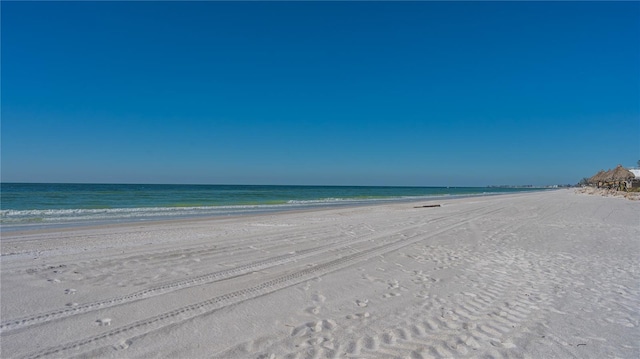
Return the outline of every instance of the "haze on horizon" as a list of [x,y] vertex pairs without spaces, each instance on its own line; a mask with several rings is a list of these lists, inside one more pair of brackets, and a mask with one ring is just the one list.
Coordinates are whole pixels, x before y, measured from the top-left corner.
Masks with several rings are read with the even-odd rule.
[[617,165],[634,166],[640,155],[640,2],[29,2],[1,2],[2,69],[1,90],[1,181],[8,182],[265,184],[455,186],[576,184],[580,179]]

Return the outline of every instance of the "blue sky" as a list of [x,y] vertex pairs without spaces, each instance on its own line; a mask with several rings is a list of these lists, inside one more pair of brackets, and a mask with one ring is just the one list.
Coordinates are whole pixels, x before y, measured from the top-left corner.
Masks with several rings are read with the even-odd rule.
[[369,185],[468,186],[496,184],[545,184],[572,183],[618,164],[633,166],[640,158],[640,2],[401,2],[5,2],[1,3],[1,112],[1,179],[6,182],[56,182]]

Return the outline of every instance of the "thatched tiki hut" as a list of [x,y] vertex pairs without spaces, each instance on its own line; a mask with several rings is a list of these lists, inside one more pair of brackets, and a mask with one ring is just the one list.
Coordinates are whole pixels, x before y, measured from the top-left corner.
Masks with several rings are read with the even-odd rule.
[[619,190],[626,190],[631,187],[631,182],[636,176],[630,171],[626,169],[619,164],[615,169],[610,172],[605,179],[606,182],[610,183],[612,188],[615,188]]
[[604,170],[600,170],[599,172],[587,180],[590,185],[596,185],[594,186],[600,187],[599,182],[600,184],[600,179],[605,172]]

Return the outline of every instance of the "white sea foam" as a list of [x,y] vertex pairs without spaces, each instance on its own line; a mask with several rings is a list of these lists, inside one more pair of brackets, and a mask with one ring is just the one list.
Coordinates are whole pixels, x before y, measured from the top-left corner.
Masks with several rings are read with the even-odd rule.
[[232,214],[236,212],[247,212],[293,208],[297,207],[313,205],[326,205],[342,203],[355,203],[370,202],[373,200],[367,199],[328,198],[316,200],[291,200],[281,204],[268,204],[216,206],[167,207],[117,208],[85,209],[62,209],[0,210],[0,218],[3,223],[25,219],[29,219],[40,218],[44,221],[57,222],[55,221],[74,220],[85,218],[93,219],[114,218],[169,216],[221,214]]
[[90,209],[40,209],[18,210],[12,209],[0,210],[0,222],[3,231],[20,229],[23,227],[32,228],[36,227],[63,226],[81,224],[94,224],[120,222],[129,222],[178,218],[237,215],[288,210],[328,206],[353,205],[398,201],[407,201],[431,199],[450,195],[438,195],[436,196],[415,196],[372,198],[339,198],[335,197],[310,200],[290,200],[284,203],[276,204],[255,204],[215,206],[165,207],[108,208]]
[[340,200],[328,200],[326,201],[305,201],[276,204],[213,206],[174,207],[119,208],[95,209],[62,209],[0,210],[0,222],[3,230],[10,230],[17,226],[24,227],[59,225],[90,223],[126,222],[131,221],[178,218],[214,216],[235,215],[275,211],[326,205],[337,204]]
[[0,215],[2,219],[11,218],[34,217],[57,218],[77,217],[98,216],[151,216],[159,214],[178,214],[200,212],[214,212],[261,208],[275,207],[277,205],[235,205],[233,206],[211,206],[189,207],[159,207],[137,208],[119,208],[97,209],[55,209],[33,210],[1,210]]
[[345,202],[353,202],[358,201],[357,199],[345,198],[323,198],[325,199],[305,200],[290,200],[285,203],[290,204],[320,204],[324,203]]

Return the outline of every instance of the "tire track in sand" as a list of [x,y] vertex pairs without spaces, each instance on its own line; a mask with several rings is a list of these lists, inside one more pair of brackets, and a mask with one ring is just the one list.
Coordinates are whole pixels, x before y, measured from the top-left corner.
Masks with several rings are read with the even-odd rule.
[[[81,353],[62,354],[66,352],[86,348],[84,352],[106,346],[112,345],[114,341],[130,339],[158,329],[209,313],[218,309],[271,293],[328,273],[351,266],[358,262],[397,250],[403,247],[461,226],[472,220],[492,214],[502,209],[498,209],[487,211],[475,217],[443,228],[428,234],[418,233],[390,242],[307,268],[269,280],[248,288],[238,290],[197,303],[182,307],[171,311],[110,330],[103,333],[76,341],[48,348],[29,354],[23,357],[32,359],[45,357],[51,355],[64,356]],[[421,223],[416,228],[425,224]]]
[[[466,251],[463,255],[462,273],[455,277],[455,282],[470,285],[470,289],[440,297],[423,291],[417,297],[423,298],[422,304],[412,306],[397,315],[395,322],[388,322],[388,316],[380,319],[369,313],[359,319],[363,321],[348,329],[347,333],[364,333],[340,342],[338,332],[346,329],[338,325],[335,330],[312,324],[328,321],[340,321],[335,318],[318,318],[316,322],[305,323],[308,328],[300,338],[301,327],[295,327],[290,338],[276,345],[281,350],[283,346],[292,349],[284,358],[306,358],[310,352],[317,357],[337,358],[350,357],[363,357],[396,358],[400,357],[425,358],[479,357],[485,355],[492,357],[508,357],[519,336],[528,330],[526,326],[547,315],[554,302],[547,289],[554,285],[554,274],[549,271],[549,267],[554,267],[554,260],[516,248],[499,250],[490,247],[488,252]],[[449,249],[433,247],[433,258],[443,257],[449,254]],[[385,325],[371,325],[371,321],[385,320]],[[500,243],[502,239],[492,236],[489,240]],[[374,333],[371,328],[388,328]],[[509,232],[504,232],[503,237],[509,237]]]
[[282,255],[228,269],[201,275],[191,278],[170,282],[122,296],[107,299],[66,308],[61,308],[48,312],[21,318],[9,320],[0,324],[0,332],[6,332],[66,317],[99,309],[103,309],[182,289],[211,283],[223,280],[295,261],[302,258],[332,250],[337,250],[361,242],[371,240],[368,238],[356,238],[352,240],[329,244]]
[[[9,320],[0,324],[0,332],[7,332],[79,314],[83,314],[94,310],[103,309],[132,302],[154,296],[199,285],[203,285],[235,277],[276,266],[292,262],[296,260],[331,250],[338,250],[362,242],[372,240],[366,237],[353,237],[349,240],[325,245],[282,255],[224,270],[205,274],[194,277],[162,284],[126,295],[89,303],[56,309],[51,311],[30,316]],[[411,230],[426,224],[445,219],[447,217],[439,217],[404,229]]]

